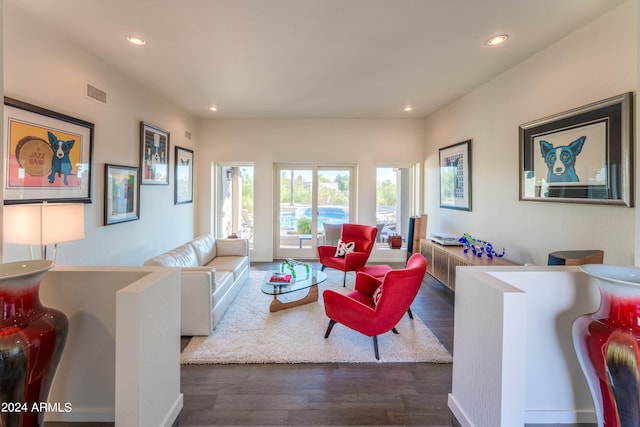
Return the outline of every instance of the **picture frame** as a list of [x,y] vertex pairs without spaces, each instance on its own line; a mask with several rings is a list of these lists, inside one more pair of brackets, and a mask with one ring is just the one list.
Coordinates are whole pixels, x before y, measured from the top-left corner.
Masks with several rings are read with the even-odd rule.
[[105,225],[110,225],[118,223],[136,220],[140,219],[140,172],[138,167],[125,166],[110,164],[105,164],[104,215],[105,221]]
[[3,178],[4,204],[55,202],[92,203],[94,124],[86,121],[11,98],[4,97],[4,120],[5,132],[3,144],[4,162],[5,169]]
[[174,175],[175,179],[174,188],[174,204],[184,204],[193,202],[193,172],[194,152],[192,150],[177,146],[175,146],[174,167],[175,171]]
[[520,185],[519,200],[526,201],[560,202],[633,206],[632,111],[633,94],[629,92],[524,124],[519,127],[519,142],[520,160],[519,179]]
[[456,144],[439,149],[440,191],[440,208],[454,209],[468,211],[472,211],[471,148],[472,139],[469,139]]
[[141,158],[141,184],[164,185],[169,185],[169,156],[170,132],[145,122],[140,122]]

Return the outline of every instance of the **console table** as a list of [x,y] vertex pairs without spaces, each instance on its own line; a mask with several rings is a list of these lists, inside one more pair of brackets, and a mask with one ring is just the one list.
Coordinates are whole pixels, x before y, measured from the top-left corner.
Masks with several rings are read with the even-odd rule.
[[420,239],[420,252],[428,260],[427,272],[435,278],[451,289],[455,291],[456,266],[493,266],[516,265],[502,258],[489,258],[485,256],[478,257],[469,252],[465,254],[463,246],[448,246],[439,244],[427,239]]

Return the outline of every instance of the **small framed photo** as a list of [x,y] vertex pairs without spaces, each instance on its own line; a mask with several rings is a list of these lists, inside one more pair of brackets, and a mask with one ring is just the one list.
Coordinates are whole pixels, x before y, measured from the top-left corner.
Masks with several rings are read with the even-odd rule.
[[76,202],[92,203],[92,161],[94,124],[72,117],[10,98],[4,97],[4,121],[5,127],[4,150],[5,168],[3,180],[4,190],[4,204],[51,202]]
[[164,130],[145,122],[141,122],[140,126],[141,140],[141,157],[142,177],[141,184],[150,184],[169,185],[169,141],[170,135],[168,131]]
[[519,129],[520,169],[520,200],[622,205],[633,207],[632,174],[632,92],[621,95],[521,125]]
[[194,155],[193,151],[182,147],[175,146],[175,181],[174,204],[183,204],[193,202],[193,169]]
[[439,150],[440,180],[440,207],[445,208],[471,211],[471,140],[468,140],[443,148]]
[[105,225],[109,225],[139,219],[140,194],[139,167],[134,167],[105,164],[105,196],[104,207]]

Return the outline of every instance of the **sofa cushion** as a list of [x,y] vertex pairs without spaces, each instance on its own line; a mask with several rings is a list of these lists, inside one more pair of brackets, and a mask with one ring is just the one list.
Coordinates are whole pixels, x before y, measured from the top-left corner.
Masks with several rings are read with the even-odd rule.
[[200,265],[194,249],[191,244],[187,243],[171,251],[173,253],[177,263],[176,267],[196,267]]
[[248,256],[248,239],[218,239],[216,242],[216,254],[219,258],[219,256]]
[[234,275],[230,272],[219,272],[213,285],[212,294],[212,307],[215,307],[218,301],[228,290],[228,289],[234,285]]
[[190,242],[192,245],[198,260],[199,265],[203,266],[207,264],[210,260],[216,257],[216,244],[215,240],[211,234],[205,234],[195,238]]
[[146,266],[174,266],[176,261],[174,257],[171,253],[167,252],[157,256],[145,261],[144,264]]
[[249,261],[248,257],[240,256],[218,256],[211,261],[207,266],[214,267],[217,272],[221,272],[225,271],[233,273],[234,279],[235,280],[240,276],[245,269],[249,267]]
[[144,265],[151,266],[184,267],[199,267],[197,256],[192,246],[188,243],[181,246],[157,256],[144,262]]

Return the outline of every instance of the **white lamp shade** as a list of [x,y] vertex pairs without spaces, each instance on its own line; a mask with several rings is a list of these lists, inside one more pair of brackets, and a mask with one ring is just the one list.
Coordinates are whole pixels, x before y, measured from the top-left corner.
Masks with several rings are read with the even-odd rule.
[[84,204],[66,203],[46,203],[44,204],[28,204],[8,205],[4,206],[3,215],[3,239],[5,243],[12,243],[43,246],[53,244],[84,239]]

